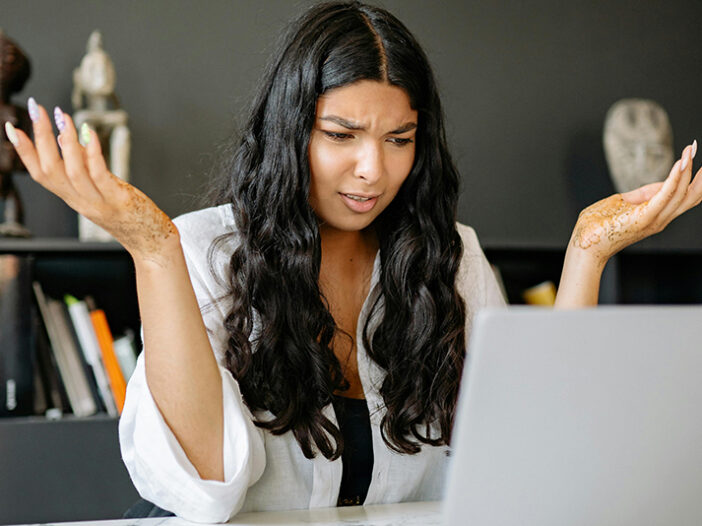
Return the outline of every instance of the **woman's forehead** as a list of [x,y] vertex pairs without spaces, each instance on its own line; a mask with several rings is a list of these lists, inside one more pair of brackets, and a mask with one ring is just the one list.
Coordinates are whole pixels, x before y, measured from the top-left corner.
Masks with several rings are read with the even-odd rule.
[[340,117],[346,120],[353,121],[360,125],[371,124],[376,121],[393,121],[403,123],[417,119],[417,111],[412,109],[409,96],[404,89],[385,82],[370,80],[361,80],[348,85],[329,90],[318,98],[316,117],[333,116]]

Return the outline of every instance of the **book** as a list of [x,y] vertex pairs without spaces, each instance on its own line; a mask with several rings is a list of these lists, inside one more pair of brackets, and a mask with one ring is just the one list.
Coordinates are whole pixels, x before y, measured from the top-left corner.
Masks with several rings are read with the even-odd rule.
[[0,255],[0,416],[8,416],[31,415],[34,410],[34,382],[35,374],[31,317],[31,261],[27,256],[7,255]]
[[86,416],[94,414],[99,411],[99,397],[96,387],[91,379],[87,365],[78,346],[77,340],[65,306],[62,301],[55,299],[49,299],[49,308],[54,317],[64,353],[66,353],[73,380],[80,395],[80,401],[81,411],[79,416]]
[[526,304],[544,306],[554,306],[557,292],[555,284],[551,281],[545,281],[527,289],[522,292],[522,296]]
[[113,343],[114,348],[121,370],[126,381],[128,382],[136,366],[136,355],[137,355],[133,331],[128,329],[123,336],[115,339]]
[[86,303],[70,295],[65,295],[64,300],[67,306],[69,315],[75,329],[81,350],[92,374],[95,379],[100,398],[108,414],[115,417],[119,415],[102,360],[102,353]]
[[82,376],[84,376],[87,382],[93,399],[97,408],[97,412],[106,412],[106,408],[101,398],[95,377],[92,370],[85,357],[82,351],[76,329],[70,317],[67,306],[64,301],[56,299],[56,303],[60,306],[61,316],[61,323],[64,324],[70,337],[72,347],[76,349],[76,354],[83,372]]
[[47,410],[52,409],[61,413],[70,411],[70,404],[58,370],[58,366],[53,355],[45,326],[42,322],[36,306],[33,306],[33,333],[35,337],[37,360],[37,368],[43,387],[46,399]]
[[97,412],[98,407],[92,393],[86,373],[77,348],[71,334],[71,330],[63,309],[62,302],[45,296],[40,284],[35,281],[33,287],[41,315],[45,325],[55,360],[73,412],[76,416],[88,416]]
[[101,350],[103,362],[118,411],[121,414],[124,404],[126,393],[126,382],[114,350],[112,334],[104,311],[96,307],[92,299],[88,297],[86,303],[89,309],[90,315]]

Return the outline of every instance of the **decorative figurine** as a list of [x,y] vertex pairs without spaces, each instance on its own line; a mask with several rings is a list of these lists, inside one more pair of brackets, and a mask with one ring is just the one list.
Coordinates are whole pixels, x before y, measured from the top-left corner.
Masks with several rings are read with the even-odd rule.
[[[111,172],[125,181],[129,180],[130,134],[127,124],[128,114],[122,109],[114,92],[116,75],[112,61],[102,46],[102,34],[96,30],[89,37],[87,51],[78,68],[74,71],[72,101],[75,111],[73,118],[77,130],[86,122],[98,135],[105,159]],[[79,239],[86,240],[113,241],[112,235],[79,214]]]
[[673,138],[671,125],[666,111],[654,101],[641,99],[622,99],[614,104],[607,113],[604,129],[604,149],[611,176],[616,190],[621,193],[629,191],[646,184],[662,181],[666,178],[673,164]]
[[[29,59],[14,41],[6,37],[0,28],[0,118],[2,122],[9,121],[17,128],[21,129],[31,135],[31,122],[26,108],[12,104],[10,100],[13,94],[19,93],[23,88],[31,73],[31,68]],[[28,229],[23,226],[23,209],[19,194],[13,183],[12,176],[13,172],[26,172],[25,168],[5,134],[0,132],[0,209],[4,213],[0,224],[0,237],[27,237],[31,235]]]

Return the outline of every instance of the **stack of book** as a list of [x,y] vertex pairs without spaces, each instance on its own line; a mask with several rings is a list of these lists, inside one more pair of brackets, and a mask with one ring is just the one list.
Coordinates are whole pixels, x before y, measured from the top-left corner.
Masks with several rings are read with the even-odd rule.
[[[47,297],[38,282],[33,282],[33,288],[48,339],[43,340],[50,345],[37,345],[40,358],[40,370],[44,372],[41,384],[45,389],[47,405],[64,411],[69,408],[77,416],[86,416],[105,411],[112,416],[118,416],[123,408],[126,391],[126,383],[135,367],[134,335],[130,333],[114,341],[104,311],[96,307],[91,298],[87,296],[83,301],[67,294],[62,300]],[[65,394],[65,399],[56,380],[50,377],[57,372]],[[42,354],[50,363],[51,367],[42,367]]]
[[53,416],[69,413],[82,417],[104,412],[115,417],[121,413],[126,393],[126,384],[134,369],[136,361],[136,348],[134,334],[129,329],[125,335],[114,340],[104,311],[97,307],[90,297],[79,299],[67,294],[61,299],[47,296],[38,281],[31,282],[31,258],[13,255],[0,255],[0,416],[22,416],[34,414]]

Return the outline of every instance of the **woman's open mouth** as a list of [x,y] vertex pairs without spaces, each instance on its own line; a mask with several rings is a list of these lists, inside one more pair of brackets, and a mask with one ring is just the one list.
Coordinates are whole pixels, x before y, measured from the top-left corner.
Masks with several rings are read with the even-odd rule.
[[348,208],[357,213],[364,213],[373,209],[378,200],[379,195],[371,196],[365,196],[361,195],[340,193],[343,201]]

